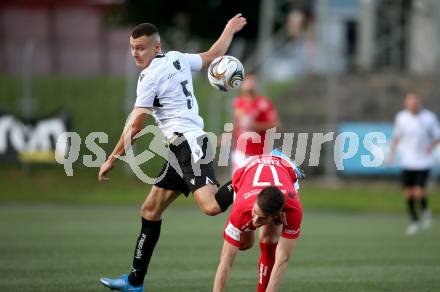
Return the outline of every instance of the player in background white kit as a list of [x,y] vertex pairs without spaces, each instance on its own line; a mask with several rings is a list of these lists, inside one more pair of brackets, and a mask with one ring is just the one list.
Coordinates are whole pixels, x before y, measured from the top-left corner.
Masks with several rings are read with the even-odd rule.
[[149,112],[152,111],[158,125],[169,144],[169,156],[155,182],[141,209],[142,223],[141,231],[136,243],[133,259],[133,266],[130,274],[114,279],[102,278],[101,283],[110,289],[124,291],[143,291],[143,284],[150,260],[160,234],[162,212],[182,193],[186,195],[192,192],[201,210],[208,215],[215,215],[227,209],[233,200],[233,190],[229,183],[217,189],[218,183],[215,177],[212,162],[202,162],[209,153],[209,142],[203,129],[203,119],[199,116],[197,100],[194,94],[191,71],[198,71],[207,67],[217,57],[225,54],[236,32],[240,31],[246,24],[246,19],[238,14],[229,20],[219,38],[208,51],[198,54],[185,54],[173,51],[164,54],[161,49],[159,32],[153,24],[145,23],[138,25],[133,29],[130,39],[131,52],[137,66],[142,69],[138,81],[136,102],[129,121],[112,153],[100,169],[98,176],[100,181],[108,180],[107,174],[112,168],[118,156],[123,154],[128,147],[134,142],[134,138],[142,129]]
[[[398,147],[401,155],[402,179],[409,214],[411,218],[412,222],[408,227],[406,231],[406,235],[413,235],[423,228],[429,228],[431,223],[431,213],[429,209],[425,188],[430,169],[433,167],[434,161],[432,153],[434,148],[440,143],[440,128],[438,120],[434,113],[422,107],[421,97],[417,94],[411,92],[406,95],[404,103],[405,109],[397,114],[395,120],[393,139],[388,162],[391,163]],[[418,213],[416,203],[420,205],[422,212],[422,223]]]

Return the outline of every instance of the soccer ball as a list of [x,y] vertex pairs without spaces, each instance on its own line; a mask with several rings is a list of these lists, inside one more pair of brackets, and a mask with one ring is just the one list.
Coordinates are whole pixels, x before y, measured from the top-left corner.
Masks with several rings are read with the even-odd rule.
[[222,91],[229,91],[227,90],[238,88],[241,84],[244,78],[244,70],[243,66],[240,61],[236,58],[232,56],[224,55],[226,56],[220,56],[213,60],[208,69],[208,79],[210,83],[213,87]]

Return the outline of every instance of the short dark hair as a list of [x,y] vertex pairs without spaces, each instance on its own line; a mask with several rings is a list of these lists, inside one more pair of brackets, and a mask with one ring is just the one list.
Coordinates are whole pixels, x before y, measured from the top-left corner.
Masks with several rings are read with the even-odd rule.
[[154,24],[148,23],[143,23],[136,25],[133,29],[131,35],[134,38],[138,38],[142,36],[144,36],[148,37],[159,32],[157,28]]
[[270,216],[275,214],[283,209],[285,204],[285,198],[284,194],[280,190],[280,189],[274,186],[268,186],[262,190],[259,194],[257,198],[257,202],[258,206],[262,211],[266,215]]
[[423,100],[423,96],[419,91],[415,90],[410,90],[412,91],[408,91],[405,95],[405,97],[410,96],[408,95],[414,96],[421,100],[422,98]]

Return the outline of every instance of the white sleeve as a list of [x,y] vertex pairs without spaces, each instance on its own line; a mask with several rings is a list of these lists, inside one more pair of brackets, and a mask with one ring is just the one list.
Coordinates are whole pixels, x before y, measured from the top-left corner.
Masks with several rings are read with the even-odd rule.
[[144,76],[142,80],[138,83],[137,90],[137,97],[135,103],[135,107],[143,107],[148,108],[153,107],[154,100],[157,95],[157,89],[154,80],[152,76]]
[[401,126],[400,120],[400,115],[398,114],[395,119],[394,123],[393,136],[394,139],[398,138],[402,138],[401,137],[403,133],[403,130]]
[[200,71],[202,67],[203,63],[201,56],[198,54],[192,54],[186,53],[182,55],[184,56],[184,57],[188,62],[192,71]]
[[438,120],[436,116],[433,114],[432,128],[432,132],[433,138],[434,140],[439,139],[440,139],[440,125]]

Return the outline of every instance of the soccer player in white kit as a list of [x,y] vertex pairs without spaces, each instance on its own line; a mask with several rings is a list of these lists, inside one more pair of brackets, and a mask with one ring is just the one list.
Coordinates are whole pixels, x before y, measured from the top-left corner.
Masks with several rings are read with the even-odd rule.
[[203,119],[199,116],[197,100],[194,94],[191,71],[198,71],[207,67],[217,57],[225,54],[235,34],[246,25],[246,19],[239,14],[229,20],[219,38],[208,51],[198,54],[186,54],[174,51],[164,54],[161,49],[159,32],[153,24],[145,23],[137,25],[133,30],[130,39],[131,53],[138,67],[142,69],[138,80],[136,101],[129,121],[112,153],[101,167],[98,176],[99,181],[108,180],[107,174],[114,166],[116,160],[134,141],[136,136],[142,129],[149,112],[152,111],[158,125],[169,144],[169,156],[141,208],[142,225],[140,234],[137,240],[133,257],[133,265],[130,274],[114,279],[102,278],[101,283],[112,290],[129,291],[143,291],[143,283],[154,248],[159,238],[163,211],[182,193],[186,195],[192,192],[201,210],[208,215],[215,215],[227,209],[233,200],[233,189],[229,183],[217,190],[218,183],[214,174],[212,162],[203,162],[208,154],[209,142],[203,128]]
[[[440,143],[440,128],[438,120],[434,113],[422,107],[421,97],[417,94],[411,92],[406,95],[404,103],[405,109],[397,114],[395,119],[393,139],[390,152],[389,162],[393,161],[398,147],[401,155],[402,177],[401,177],[406,199],[409,214],[412,222],[408,227],[406,231],[406,235],[413,235],[423,228],[429,228],[431,223],[431,213],[429,209],[425,188],[430,169],[433,167],[434,161],[432,153],[436,145]],[[421,206],[422,213],[422,222],[420,219],[416,204]]]

